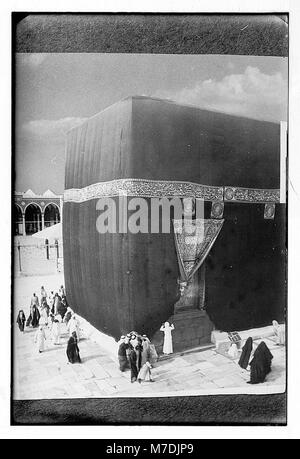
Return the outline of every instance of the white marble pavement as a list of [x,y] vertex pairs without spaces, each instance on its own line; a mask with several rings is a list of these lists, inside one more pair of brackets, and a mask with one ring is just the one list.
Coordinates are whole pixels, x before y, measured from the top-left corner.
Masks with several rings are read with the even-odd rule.
[[[63,327],[61,345],[54,345],[48,338],[44,354],[38,354],[33,341],[35,332],[31,329],[26,329],[25,335],[19,332],[17,324],[14,324],[14,399],[36,399],[98,397],[130,397],[215,394],[234,393],[277,393],[285,391],[285,347],[276,345],[272,336],[263,337],[274,356],[272,370],[264,384],[248,385],[249,372],[242,370],[237,363],[211,349],[199,350],[174,355],[158,362],[152,372],[154,383],[130,383],[130,371],[123,373],[119,371],[115,354],[109,354],[107,346],[101,346],[101,341],[92,333],[86,332],[87,337],[79,342],[82,364],[71,365],[67,363],[66,353],[67,331]],[[50,275],[52,276],[18,277],[15,283],[15,310],[23,308],[28,315],[30,298],[35,290],[38,294],[41,285],[45,285],[46,291],[55,290],[63,283],[62,274]],[[254,342],[258,344],[261,338],[257,337]]]

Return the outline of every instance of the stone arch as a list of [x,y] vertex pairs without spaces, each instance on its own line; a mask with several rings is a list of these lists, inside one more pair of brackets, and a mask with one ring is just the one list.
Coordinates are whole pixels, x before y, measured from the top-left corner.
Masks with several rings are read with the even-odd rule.
[[44,226],[47,227],[52,226],[60,222],[60,210],[59,206],[55,203],[53,202],[49,202],[44,208]]
[[41,230],[42,230],[42,211],[40,205],[35,202],[31,202],[26,205],[24,213],[25,213],[25,220],[26,234],[29,235],[33,234]]
[[14,235],[23,235],[23,214],[22,209],[20,205],[16,203],[14,203],[13,213],[14,231]]
[[38,207],[41,213],[42,213],[42,209],[40,205],[41,204],[39,204],[36,202],[32,201],[27,204],[26,205],[24,209],[24,213],[26,213],[27,208],[32,205]]

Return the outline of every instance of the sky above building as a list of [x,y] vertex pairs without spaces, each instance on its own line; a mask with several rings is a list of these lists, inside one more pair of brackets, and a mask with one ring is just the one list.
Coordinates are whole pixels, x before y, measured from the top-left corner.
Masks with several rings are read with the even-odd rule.
[[15,112],[16,128],[16,177],[15,190],[24,191],[30,188],[37,193],[42,193],[49,188],[56,193],[64,192],[64,176],[66,132],[115,102],[128,96],[141,95],[170,99],[181,103],[269,121],[287,120],[288,76],[287,58],[269,57],[214,55],[169,55],[137,54],[67,54],[16,54],[16,108]]

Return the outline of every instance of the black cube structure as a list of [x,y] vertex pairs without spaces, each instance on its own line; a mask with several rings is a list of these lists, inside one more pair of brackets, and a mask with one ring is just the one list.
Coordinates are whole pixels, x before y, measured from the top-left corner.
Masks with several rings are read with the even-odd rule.
[[101,331],[116,338],[132,329],[153,336],[163,322],[174,314],[174,307],[180,298],[179,286],[180,272],[173,229],[168,233],[99,233],[96,228],[99,211],[96,204],[100,198],[111,197],[118,209],[122,193],[127,194],[129,199],[142,196],[148,203],[154,197],[193,197],[204,202],[204,218],[224,221],[221,229],[202,266],[203,305],[209,318],[216,328],[225,331],[239,330],[267,325],[274,319],[280,321],[284,320],[286,297],[286,206],[280,202],[280,123],[265,122],[177,104],[166,100],[137,96],[125,99],[104,110],[68,133],[63,220],[64,265],[67,294],[71,307]]

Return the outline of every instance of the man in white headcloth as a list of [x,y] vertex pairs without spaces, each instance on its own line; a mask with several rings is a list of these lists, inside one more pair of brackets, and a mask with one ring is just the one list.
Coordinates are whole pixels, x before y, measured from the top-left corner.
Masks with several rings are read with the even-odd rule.
[[133,347],[134,349],[138,344],[137,335],[135,334],[131,334],[130,343]]
[[279,325],[277,321],[275,320],[273,320],[272,324],[276,342],[277,345],[285,345],[285,329],[284,325]]
[[49,302],[50,310],[53,314],[54,312],[54,293],[52,290],[49,296]]
[[235,343],[232,343],[228,351],[228,355],[231,359],[236,360],[239,356],[239,354],[237,346]]
[[119,346],[123,343],[124,343],[126,337],[124,336],[126,335],[122,335],[120,338],[120,339],[117,343],[118,347]]
[[53,344],[58,345],[60,344],[60,322],[57,316],[56,316],[52,325],[51,333],[52,335]]
[[36,343],[38,352],[41,353],[44,351],[45,345],[46,336],[45,333],[44,328],[43,326],[39,326],[39,328],[37,332],[36,331],[35,342]]
[[78,342],[80,339],[79,326],[79,322],[76,316],[74,315],[73,315],[68,323],[67,328],[69,332],[69,336],[71,337],[74,331],[75,333],[76,331],[76,337]]
[[63,286],[62,284],[61,287],[59,289],[59,294],[61,297],[62,298],[66,296],[64,287]]
[[66,325],[68,325],[69,322],[72,316],[73,312],[70,307],[67,307],[66,313],[63,320]]
[[47,294],[45,289],[44,286],[41,286],[41,299],[40,304],[42,305],[45,300],[46,302],[47,298]]
[[150,361],[150,341],[146,335],[143,335],[142,338],[142,345],[143,347],[141,359],[141,363],[142,367],[147,361]]
[[42,303],[40,315],[39,324],[47,326],[48,324],[48,312],[47,303],[45,302],[43,303]]
[[173,353],[172,334],[172,332],[174,329],[175,328],[173,324],[170,325],[169,322],[166,322],[161,326],[160,331],[164,332],[164,336],[163,353],[165,354],[169,354]]
[[30,306],[34,306],[33,305],[37,307],[39,307],[39,300],[36,294],[34,293],[33,292],[33,297],[32,295]]

